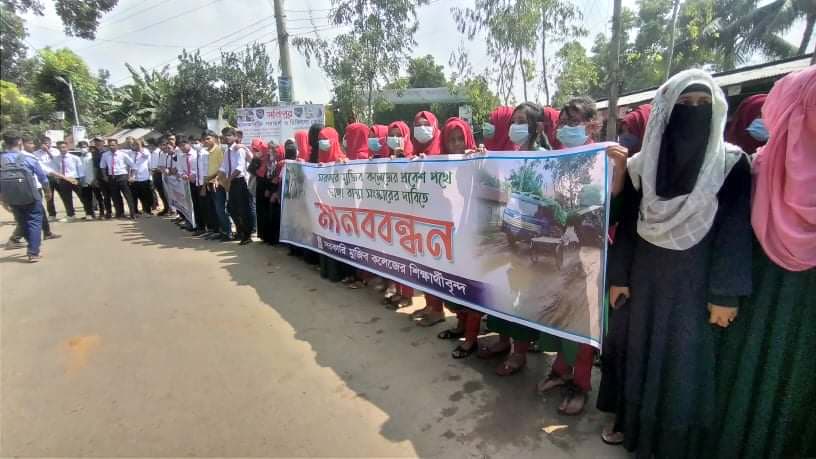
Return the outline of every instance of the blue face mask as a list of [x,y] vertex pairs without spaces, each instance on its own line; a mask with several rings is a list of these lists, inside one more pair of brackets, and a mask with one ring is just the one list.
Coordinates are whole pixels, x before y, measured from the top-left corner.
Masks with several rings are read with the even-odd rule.
[[764,123],[763,119],[759,118],[753,120],[750,124],[745,130],[755,139],[762,142],[766,142],[769,138],[769,133]]
[[495,127],[493,124],[485,122],[484,124],[483,122],[482,128],[483,134],[485,138],[493,138],[495,134]]
[[318,143],[319,149],[323,151],[328,151],[331,147],[331,140],[327,139],[320,139]]
[[382,147],[378,138],[369,138],[368,141],[368,145],[369,149],[373,152],[378,152]]
[[567,148],[583,145],[586,143],[588,137],[586,133],[586,127],[582,124],[577,126],[564,126],[558,129],[557,130],[557,139]]

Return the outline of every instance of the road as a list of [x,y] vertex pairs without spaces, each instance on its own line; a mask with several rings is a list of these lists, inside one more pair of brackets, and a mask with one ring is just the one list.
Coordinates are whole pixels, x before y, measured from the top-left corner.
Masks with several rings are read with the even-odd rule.
[[[542,398],[534,394],[535,382],[548,371],[551,356],[531,355],[529,369],[512,378],[493,376],[494,362],[450,359],[451,345],[434,337],[443,328],[421,329],[412,323],[407,311],[393,312],[381,307],[374,291],[353,291],[321,279],[315,270],[277,248],[255,244],[243,247],[194,239],[167,220],[153,218],[130,221],[54,223],[63,238],[45,243],[40,264],[21,263],[24,250],[0,251],[0,357],[2,361],[0,404],[0,456],[205,456],[506,457],[510,458],[625,457],[624,450],[603,445],[598,434],[606,417],[593,409],[577,419],[557,415],[558,395]],[[7,212],[0,210],[0,240],[6,241],[12,229]],[[550,434],[541,429],[551,426],[564,426]]]

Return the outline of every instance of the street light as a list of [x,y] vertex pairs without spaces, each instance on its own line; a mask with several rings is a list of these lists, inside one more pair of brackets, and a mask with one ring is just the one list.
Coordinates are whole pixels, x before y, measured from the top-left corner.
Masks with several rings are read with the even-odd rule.
[[80,124],[74,92],[72,84],[70,81],[60,76],[56,76],[55,79],[60,82],[68,86],[70,92],[73,108],[75,119],[75,126],[79,126]]

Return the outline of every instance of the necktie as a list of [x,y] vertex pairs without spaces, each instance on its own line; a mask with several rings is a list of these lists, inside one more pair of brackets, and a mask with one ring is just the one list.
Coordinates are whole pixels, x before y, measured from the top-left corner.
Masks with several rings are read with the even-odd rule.
[[231,148],[227,150],[228,166],[227,180],[231,180],[231,150],[232,152]]
[[65,156],[62,156],[62,175],[65,175]]

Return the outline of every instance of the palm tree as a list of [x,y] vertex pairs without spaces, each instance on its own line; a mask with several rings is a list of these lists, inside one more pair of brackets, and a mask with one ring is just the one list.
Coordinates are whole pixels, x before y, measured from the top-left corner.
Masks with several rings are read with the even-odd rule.
[[133,80],[131,84],[125,86],[115,93],[112,116],[122,127],[134,127],[155,126],[158,120],[158,116],[166,101],[171,82],[167,66],[160,70],[148,71],[142,67],[137,72],[130,64],[126,64]]

